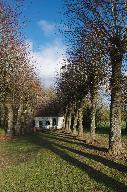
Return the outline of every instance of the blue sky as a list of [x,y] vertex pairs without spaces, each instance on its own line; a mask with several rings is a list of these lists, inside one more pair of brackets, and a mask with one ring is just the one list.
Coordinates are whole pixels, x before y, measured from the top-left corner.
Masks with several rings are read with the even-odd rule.
[[[35,48],[37,48],[37,46],[46,45],[49,43],[51,43],[56,37],[57,39],[59,35],[55,29],[54,31],[55,25],[59,25],[61,21],[61,15],[63,7],[63,1],[61,0],[25,0],[23,8],[23,15],[30,20],[28,23],[28,25],[25,31],[25,33],[30,40],[31,38],[34,44]],[[44,25],[46,27],[45,32],[43,29]],[[47,36],[46,34],[47,31]],[[49,32],[48,30],[49,28]]]
[[[23,28],[23,32],[26,37],[26,41],[30,44],[30,48],[31,54],[35,61],[35,67],[40,79],[45,86],[53,86],[55,79],[56,73],[59,72],[65,53],[65,46],[63,42],[64,37],[59,33],[59,28],[63,27],[63,23],[62,25],[61,23],[63,12],[63,0],[24,0],[23,7],[22,6],[23,17],[26,17],[26,21],[27,26]],[[7,1],[15,3],[16,0],[7,0]]]

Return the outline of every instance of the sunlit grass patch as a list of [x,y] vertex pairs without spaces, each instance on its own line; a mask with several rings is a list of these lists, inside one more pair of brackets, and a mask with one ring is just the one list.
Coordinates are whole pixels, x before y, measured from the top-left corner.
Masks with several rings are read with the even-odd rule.
[[[2,192],[13,192],[11,191],[18,192],[28,191],[39,192],[78,192],[101,191],[99,192],[108,191],[119,191],[124,192],[127,188],[126,183],[127,185],[127,168],[126,170],[127,163],[123,160],[120,159],[114,160],[106,154],[102,147],[99,150],[99,146],[93,146],[77,139],[75,139],[68,135],[64,135],[61,133],[46,132],[34,134],[30,136],[19,138],[13,141],[3,142],[0,144],[0,148],[1,154],[5,154],[11,162],[1,167],[0,177],[1,189]],[[103,142],[103,136],[99,134],[98,139]],[[101,146],[106,144],[102,142]],[[7,161],[6,157],[4,161]]]

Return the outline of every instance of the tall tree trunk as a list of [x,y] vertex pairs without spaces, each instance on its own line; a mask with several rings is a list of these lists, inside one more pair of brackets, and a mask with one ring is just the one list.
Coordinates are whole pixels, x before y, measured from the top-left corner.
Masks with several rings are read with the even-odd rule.
[[78,115],[78,110],[76,110],[74,118],[73,131],[73,135],[77,135],[77,127]]
[[6,117],[7,119],[6,114],[7,111],[6,110],[5,103],[2,103],[1,106],[1,116],[0,114],[1,118],[1,125],[5,132],[6,135],[7,132],[7,121]]
[[114,54],[111,54],[112,73],[111,82],[111,99],[110,116],[110,126],[109,143],[109,151],[110,151],[114,154],[118,154],[120,153],[122,149],[121,136],[121,73],[122,57],[119,53],[118,50],[114,50]]
[[91,120],[90,129],[92,140],[95,140],[95,136],[96,126],[96,111],[97,97],[97,93],[94,91],[93,95],[90,97],[92,97],[91,102]]
[[127,133],[127,105],[126,107],[126,115],[125,119],[126,117],[125,122],[125,133]]
[[68,132],[68,117],[69,109],[67,105],[65,115],[65,126],[64,124],[65,128],[64,126],[65,132]]
[[12,136],[13,134],[13,111],[12,104],[7,103],[9,104],[5,105],[7,106],[8,114],[8,123],[7,134],[8,136]]
[[65,119],[66,117],[65,122],[65,132],[70,133],[71,133],[71,123],[72,113],[71,109],[72,111],[71,107],[68,107],[67,105],[66,110],[66,112]]
[[78,136],[80,137],[83,137],[83,106],[84,102],[82,101],[81,100],[79,111],[78,109],[79,121]]
[[68,121],[68,126],[67,129],[68,127],[67,132],[70,133],[71,133],[71,119],[72,115],[71,110],[68,115],[68,119],[67,117]]
[[21,133],[21,117],[23,110],[23,104],[20,104],[18,111],[16,124],[15,127],[15,133],[16,135],[20,135]]
[[68,111],[68,107],[66,105],[66,108],[64,116],[64,131],[68,130],[67,129],[67,119]]
[[[127,133],[127,119],[126,119],[126,127],[125,127],[125,133]],[[127,118],[127,117],[126,117]]]

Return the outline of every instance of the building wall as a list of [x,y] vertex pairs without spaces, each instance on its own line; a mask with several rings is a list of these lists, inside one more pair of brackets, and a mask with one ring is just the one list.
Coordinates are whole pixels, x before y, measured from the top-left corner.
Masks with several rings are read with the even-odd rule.
[[[61,129],[63,127],[64,121],[64,117],[35,117],[35,127],[40,128],[44,128],[49,129],[54,128]],[[56,122],[56,126],[55,124]]]

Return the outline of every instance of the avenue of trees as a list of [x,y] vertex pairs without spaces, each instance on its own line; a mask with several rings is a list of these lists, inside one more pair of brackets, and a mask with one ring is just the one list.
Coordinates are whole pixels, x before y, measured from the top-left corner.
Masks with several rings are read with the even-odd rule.
[[[97,103],[101,88],[107,90],[111,97],[110,109],[110,113],[109,117],[110,121],[109,140],[109,152],[116,154],[120,154],[123,150],[121,139],[121,117],[122,111],[125,111],[127,100],[127,88],[126,90],[127,79],[125,75],[126,66],[127,40],[127,5],[125,0],[112,0],[110,1],[106,0],[100,1],[92,0],[65,0],[66,8],[66,14],[68,22],[66,25],[68,26],[66,32],[68,40],[67,39],[68,44],[67,59],[61,70],[60,76],[57,81],[57,93],[64,107],[65,121],[65,130],[77,135],[82,136],[85,129],[89,123],[92,141],[96,139],[96,125]],[[84,115],[90,120],[84,125]]]
[[[125,0],[106,0],[100,1],[92,0],[64,0],[66,7],[66,30],[64,33],[66,37],[68,45],[67,54],[67,59],[65,60],[61,69],[60,75],[57,79],[56,89],[57,95],[51,90],[45,90],[41,85],[35,73],[34,68],[31,63],[31,59],[28,51],[28,47],[22,34],[22,25],[25,21],[21,21],[20,14],[20,1],[17,1],[17,5],[13,7],[4,1],[0,0],[0,5],[0,124],[8,135],[20,135],[29,131],[29,127],[32,127],[32,122],[36,112],[45,114],[49,112],[53,115],[61,113],[63,109],[65,119],[64,126],[66,132],[83,137],[85,129],[90,129],[91,138],[93,143],[96,139],[96,128],[99,123],[103,121],[110,121],[109,140],[109,151],[114,154],[120,154],[123,150],[121,139],[121,125],[122,127],[121,116],[125,122],[127,118],[125,108],[127,111],[127,78],[125,74],[127,54],[127,5]],[[111,97],[110,110],[101,100],[101,93],[106,92]],[[127,122],[126,124],[126,132],[127,130]]]
[[43,99],[44,92],[41,86],[32,66],[30,63],[30,57],[28,51],[28,46],[25,42],[25,40],[21,33],[22,28],[22,24],[19,20],[20,14],[20,5],[18,4],[12,8],[12,6],[4,1],[0,1],[0,121],[1,127],[3,127],[5,131],[8,135],[19,135],[29,131],[29,127],[33,120],[33,118],[36,112],[37,107]]

